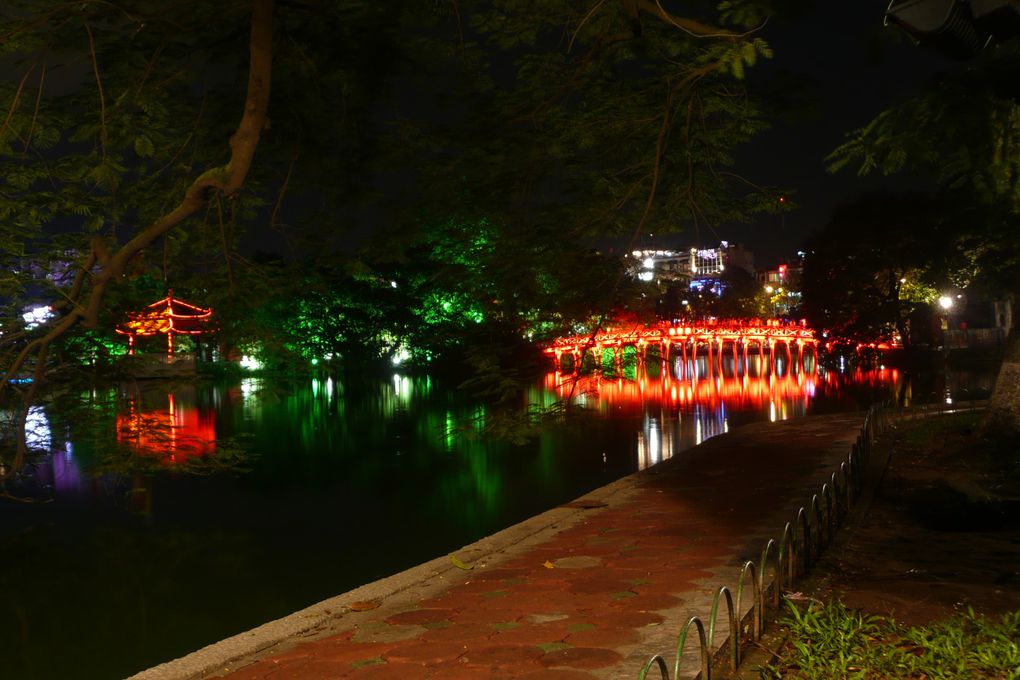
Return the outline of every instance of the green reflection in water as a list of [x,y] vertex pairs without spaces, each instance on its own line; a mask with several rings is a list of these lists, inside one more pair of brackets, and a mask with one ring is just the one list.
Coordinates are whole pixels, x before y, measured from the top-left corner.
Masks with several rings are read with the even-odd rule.
[[444,432],[443,437],[445,448],[448,452],[452,451],[456,438],[456,422],[453,413],[450,411],[446,411],[443,427]]
[[[153,386],[152,407],[166,408],[168,391],[174,391],[180,408],[194,408],[215,419],[217,436],[245,436],[256,456],[251,472],[189,477],[167,469],[140,480],[151,490],[152,511],[141,518],[130,514],[131,477],[121,486],[87,483],[51,503],[5,509],[0,581],[18,585],[0,605],[0,639],[17,641],[1,676],[28,677],[25,658],[50,677],[98,678],[121,677],[341,592],[443,554],[522,519],[575,498],[638,468],[636,435],[654,416],[660,424],[671,418],[694,438],[693,426],[711,425],[719,413],[732,420],[731,409],[708,411],[680,403],[667,415],[659,403],[646,405],[612,380],[600,397],[576,392],[573,401],[592,405],[587,414],[609,413],[551,428],[523,447],[490,441],[478,432],[499,416],[424,378],[333,377],[289,385],[252,377],[232,385],[199,385],[189,397],[179,387]],[[84,467],[116,439],[120,391],[81,394],[81,408],[90,412],[95,438],[79,438],[72,427],[73,461]],[[556,390],[536,386],[527,393],[527,403],[549,409],[557,403]],[[55,438],[66,430],[60,413],[50,416]],[[28,630],[10,614],[23,608]],[[665,450],[680,451],[679,433]],[[609,404],[616,388],[621,401]]]

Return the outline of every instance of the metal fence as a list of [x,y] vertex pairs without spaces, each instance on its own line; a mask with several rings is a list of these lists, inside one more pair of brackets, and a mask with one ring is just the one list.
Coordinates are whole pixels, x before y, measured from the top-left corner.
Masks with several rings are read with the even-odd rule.
[[[742,661],[742,643],[761,639],[768,607],[779,609],[783,592],[791,590],[797,578],[803,575],[831,542],[836,531],[860,496],[863,487],[864,473],[877,438],[888,426],[893,417],[925,417],[947,412],[947,409],[913,409],[909,412],[896,412],[884,406],[874,406],[869,411],[847,458],[812,497],[808,506],[799,508],[794,521],[786,523],[779,540],[769,539],[763,548],[758,562],[745,561],[736,588],[736,595],[724,585],[715,595],[707,623],[698,616],[691,616],[680,630],[675,650],[672,676],[665,655],[655,654],[643,665],[638,676],[639,680],[654,679],[653,670],[657,668],[660,680],[679,679],[688,636],[693,628],[697,634],[700,680],[711,680],[714,645],[721,605],[725,606],[729,638],[720,648],[726,647],[727,664],[734,672]],[[753,600],[748,615],[742,615],[745,595]],[[744,629],[745,617],[750,615],[750,624]]]
[[[724,585],[715,595],[706,625],[698,616],[691,616],[679,631],[671,676],[665,656],[656,653],[643,665],[638,676],[639,680],[647,680],[654,668],[659,671],[659,680],[679,679],[688,635],[693,627],[698,636],[699,680],[711,680],[714,642],[721,603],[725,605],[729,639],[720,646],[719,651],[726,647],[727,664],[734,673],[742,660],[742,643],[761,640],[768,607],[778,610],[783,592],[791,590],[797,578],[803,575],[831,542],[837,530],[859,498],[864,486],[864,474],[877,438],[895,421],[909,421],[950,414],[981,411],[987,407],[987,400],[972,399],[958,402],[940,401],[909,407],[872,406],[868,413],[847,458],[812,497],[808,507],[799,507],[794,521],[786,523],[779,541],[768,539],[757,562],[746,561],[737,582],[735,602],[732,591]],[[749,587],[752,599],[751,610],[743,617],[743,599]],[[745,629],[743,625],[746,616],[750,616],[750,625]],[[767,582],[769,572],[773,580]]]

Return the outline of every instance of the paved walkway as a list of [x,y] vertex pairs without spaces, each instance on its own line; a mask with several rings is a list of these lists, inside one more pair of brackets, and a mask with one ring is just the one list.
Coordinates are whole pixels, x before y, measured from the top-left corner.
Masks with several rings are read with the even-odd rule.
[[[757,558],[766,539],[776,536],[846,457],[864,416],[843,414],[748,426],[711,440],[676,457],[449,556],[337,598],[137,676],[146,679],[227,677],[232,680],[339,679],[477,679],[595,680],[635,677],[651,653],[672,651],[681,624],[693,613],[706,618],[719,585],[734,587],[743,561]],[[727,635],[725,619],[720,616],[720,639]]]

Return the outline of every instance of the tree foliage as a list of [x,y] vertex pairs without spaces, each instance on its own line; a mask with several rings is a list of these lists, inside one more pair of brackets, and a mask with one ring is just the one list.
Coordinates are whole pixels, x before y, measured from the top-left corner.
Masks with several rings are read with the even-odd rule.
[[869,194],[838,210],[828,224],[808,240],[802,281],[804,314],[814,327],[827,331],[833,338],[864,343],[888,340],[896,333],[908,348],[915,335],[924,329],[911,328],[911,319],[921,310],[927,310],[947,283],[959,224],[949,201],[918,193],[894,194]]
[[[60,218],[79,217],[80,247],[63,255],[75,261],[70,285],[61,286],[60,317],[27,340],[5,335],[3,339],[3,379],[0,396],[13,389],[10,381],[26,369],[34,376],[12,428],[4,431],[2,444],[14,446],[10,465],[0,477],[17,472],[25,455],[25,416],[47,368],[46,359],[51,343],[79,324],[96,327],[108,288],[129,272],[136,258],[160,237],[197,214],[205,206],[234,201],[244,187],[267,116],[272,74],[273,0],[255,0],[241,16],[251,13],[250,28],[241,44],[248,44],[247,85],[242,89],[235,88],[235,124],[214,151],[209,149],[205,164],[175,172],[169,186],[144,187],[147,179],[158,179],[161,170],[147,161],[156,152],[150,136],[140,142],[140,135],[155,134],[162,121],[172,121],[173,92],[165,92],[163,108],[146,103],[146,86],[188,89],[179,67],[164,73],[167,79],[149,83],[161,53],[172,44],[183,51],[187,42],[204,34],[173,33],[176,16],[148,2],[130,9],[101,3],[62,5],[12,3],[5,6],[5,55],[24,70],[0,135],[0,159],[5,169],[24,164],[30,171],[5,186],[3,212],[16,221],[16,249],[7,252],[9,267],[16,255],[26,250],[27,237],[39,237]],[[42,108],[42,83],[34,107],[20,107],[25,82],[34,70],[44,74],[43,59],[52,54],[64,54],[76,44],[84,63],[69,59],[68,69],[76,65],[95,78],[94,98],[83,98],[77,82],[69,83],[69,92],[55,95],[70,100],[70,107]],[[125,45],[145,34],[146,20],[166,26],[146,50],[125,55]],[[175,150],[165,150],[172,166],[191,138],[182,133]],[[118,74],[121,79],[104,80],[99,54],[108,73]],[[163,188],[162,204],[149,198]],[[131,65],[136,69],[125,78],[120,70]],[[61,153],[44,155],[46,143]],[[31,145],[44,139],[43,149]],[[70,125],[76,111],[79,119]]]
[[[451,90],[440,100],[430,81],[429,92],[411,95],[432,101],[441,114],[425,120],[400,119],[404,153],[412,153],[423,171],[417,180],[425,198],[449,205],[469,205],[520,229],[550,223],[568,235],[673,230],[690,221],[738,220],[772,205],[772,193],[733,173],[733,150],[766,126],[761,105],[745,88],[746,70],[762,58],[771,58],[772,50],[756,31],[766,19],[766,2],[725,2],[718,11],[697,13],[696,7],[648,0],[605,0],[584,4],[560,0],[499,0],[473,5],[462,14],[451,9],[459,41],[431,66]],[[671,13],[673,6],[695,14]]]
[[[736,219],[773,204],[771,192],[733,173],[733,150],[765,126],[761,107],[744,87],[749,67],[772,53],[759,31],[779,0],[729,0],[714,7],[656,0],[596,0],[583,7],[567,0],[493,0],[469,5],[355,0],[228,0],[216,5],[216,20],[195,0],[52,3],[39,0],[13,0],[0,7],[0,61],[13,78],[0,81],[0,237],[3,259],[0,293],[7,315],[0,345],[1,393],[17,391],[8,380],[29,373],[36,377],[21,403],[30,404],[64,340],[79,332],[98,342],[117,314],[137,303],[145,281],[162,281],[221,310],[225,336],[238,342],[260,336],[258,300],[269,310],[302,309],[322,323],[350,321],[313,350],[380,346],[382,332],[421,333],[423,318],[452,334],[484,332],[495,355],[497,342],[592,316],[592,299],[608,308],[618,302],[622,279],[583,245],[586,235],[679,226],[683,221]],[[351,234],[388,225],[387,244],[348,264]],[[55,319],[27,333],[15,321],[25,302],[39,299],[53,302]],[[242,254],[268,239],[290,259],[285,266],[263,266]],[[368,308],[380,281],[399,282],[387,300],[405,299],[389,316]],[[285,348],[297,331],[279,322]],[[294,306],[280,302],[303,281]],[[584,298],[597,279],[600,295]]]
[[955,189],[970,187],[976,196],[987,203],[1001,203],[1020,214],[1020,91],[1015,76],[1020,66],[1020,49],[1015,45],[1004,45],[992,49],[978,62],[961,72],[940,75],[919,94],[881,112],[865,126],[849,134],[847,141],[829,155],[830,171],[836,171],[853,165],[861,175],[876,171],[887,175],[908,169],[933,171],[938,184]]
[[[1015,302],[1020,298],[1020,257],[1014,236],[1020,209],[1020,89],[1016,75],[1020,64],[1020,45],[1015,39],[990,47],[963,72],[937,77],[922,93],[878,114],[867,126],[854,132],[829,158],[833,171],[855,164],[862,175],[877,170],[886,174],[916,167],[933,173],[939,186],[970,195],[969,204],[984,207],[984,222],[973,224],[955,243],[964,266],[958,270],[961,277],[994,288]],[[1020,433],[1020,335],[1013,331],[1008,339],[1005,357],[993,395],[990,421],[1002,423],[1007,430]]]

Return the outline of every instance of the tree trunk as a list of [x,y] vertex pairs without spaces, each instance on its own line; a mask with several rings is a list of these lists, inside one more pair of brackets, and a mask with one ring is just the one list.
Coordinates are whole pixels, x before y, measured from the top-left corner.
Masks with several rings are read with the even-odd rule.
[[[180,226],[185,220],[199,211],[210,198],[210,192],[217,192],[228,200],[233,199],[243,187],[252,164],[262,131],[266,128],[272,76],[274,0],[252,0],[251,32],[249,41],[250,61],[245,105],[236,130],[229,140],[230,156],[226,165],[208,169],[194,180],[174,208],[138,233],[112,255],[107,252],[107,244],[101,239],[92,239],[92,253],[72,289],[74,296],[70,310],[43,335],[26,344],[8,366],[0,368],[0,399],[11,389],[10,380],[34,360],[34,381],[26,394],[20,396],[21,406],[15,410],[15,453],[8,468],[0,455],[0,483],[18,472],[24,461],[27,450],[24,434],[25,419],[39,384],[44,377],[46,353],[51,343],[79,323],[94,327],[108,287],[120,278],[132,258],[165,233]],[[97,262],[102,266],[91,278],[91,285],[85,300],[78,300],[77,295],[83,292],[84,282],[90,268]]]
[[995,429],[1015,433],[1020,433],[1020,333],[1012,331],[1006,340],[1006,348],[1002,363],[991,398],[987,426]]

